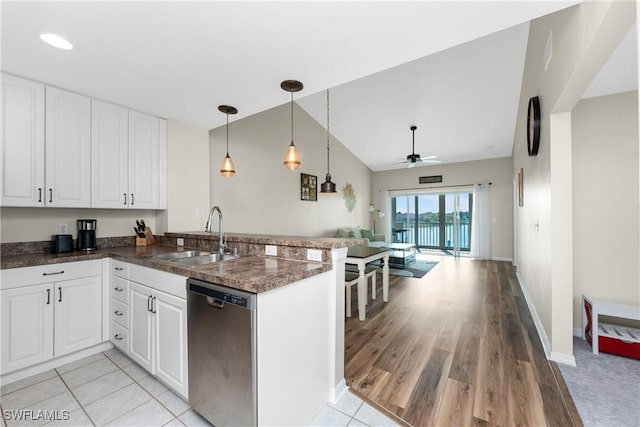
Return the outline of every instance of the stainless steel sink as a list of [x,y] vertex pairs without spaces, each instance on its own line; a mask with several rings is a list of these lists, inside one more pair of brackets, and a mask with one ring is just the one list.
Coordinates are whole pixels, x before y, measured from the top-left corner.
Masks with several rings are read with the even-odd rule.
[[189,257],[190,258],[182,258],[174,260],[174,261],[183,265],[192,266],[207,264],[212,263],[239,258],[239,255],[227,254],[222,255],[218,253],[205,254],[205,255]]
[[190,250],[187,251],[183,251],[167,253],[160,254],[153,256],[153,258],[161,260],[173,261],[181,259],[185,259],[202,256],[211,254],[208,251]]

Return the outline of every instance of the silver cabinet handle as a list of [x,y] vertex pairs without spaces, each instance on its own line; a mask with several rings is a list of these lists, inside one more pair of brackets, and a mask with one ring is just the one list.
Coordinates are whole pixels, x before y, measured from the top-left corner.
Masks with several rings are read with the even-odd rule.
[[39,195],[38,203],[41,203],[42,201],[42,188],[39,187],[38,189]]
[[122,204],[127,205],[127,194],[125,193],[123,193],[124,197],[124,203]]
[[49,203],[52,203],[52,188],[50,188],[49,191],[50,192]]
[[60,286],[59,288],[58,286],[59,296],[58,302],[62,302],[62,291]]
[[60,270],[62,271],[48,273],[46,272],[41,274],[44,276],[56,275],[60,274],[64,274],[64,270]]
[[153,312],[152,301],[153,296],[151,295],[148,296],[147,307],[148,311]]
[[115,334],[114,337],[115,339],[120,341],[124,339],[123,338],[121,335],[117,334]]
[[119,287],[115,287],[114,290],[120,292],[124,291],[123,290],[123,288]]
[[118,316],[123,316],[123,312],[118,310],[117,310],[113,312],[115,313],[114,314]]
[[156,313],[157,312],[155,306],[156,297],[154,296],[152,299],[152,306],[151,304],[152,309],[152,313]]
[[50,293],[51,289],[47,289],[47,300],[46,304],[49,305],[50,303]]
[[114,269],[117,271],[123,271],[123,268],[121,267],[115,267]]
[[134,204],[134,195],[135,194],[131,193],[131,206],[135,205]]

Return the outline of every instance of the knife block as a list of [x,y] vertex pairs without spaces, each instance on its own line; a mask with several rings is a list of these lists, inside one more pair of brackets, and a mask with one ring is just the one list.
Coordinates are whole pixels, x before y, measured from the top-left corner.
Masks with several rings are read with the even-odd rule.
[[145,232],[145,236],[144,238],[138,237],[136,237],[136,246],[147,246],[155,244],[155,238],[150,227],[146,227]]

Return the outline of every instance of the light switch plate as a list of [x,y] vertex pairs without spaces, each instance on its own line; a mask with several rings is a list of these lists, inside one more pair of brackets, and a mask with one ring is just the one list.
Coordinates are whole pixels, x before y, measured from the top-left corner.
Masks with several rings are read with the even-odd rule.
[[317,249],[307,249],[307,259],[310,261],[317,261],[321,262],[322,260],[322,251]]
[[177,238],[176,241],[176,245],[179,246],[184,246],[184,238]]
[[265,254],[271,256],[277,256],[277,246],[271,245],[265,245]]
[[59,224],[58,227],[58,234],[69,234],[68,231],[68,224]]

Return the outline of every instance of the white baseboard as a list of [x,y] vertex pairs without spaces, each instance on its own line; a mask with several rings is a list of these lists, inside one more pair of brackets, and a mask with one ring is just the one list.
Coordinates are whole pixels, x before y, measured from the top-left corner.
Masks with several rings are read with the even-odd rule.
[[552,350],[550,359],[556,362],[575,367],[576,365],[575,357],[572,355],[567,354],[563,353],[553,352]]
[[516,276],[528,307],[531,313],[536,329],[541,340],[546,357],[549,359],[551,358],[549,349],[551,348],[550,342],[542,325],[541,320],[531,300],[526,287],[523,282],[518,272],[516,270]]
[[113,347],[113,344],[109,341],[107,341],[86,349],[81,350],[77,352],[57,358],[32,366],[16,371],[4,374],[0,377],[0,381],[3,385],[11,383],[61,366],[66,364],[100,352],[105,351]]
[[583,338],[583,333],[582,328],[574,328],[573,331],[573,335],[574,337],[578,337]]
[[349,388],[346,384],[346,380],[342,379],[336,386],[331,389],[330,394],[331,394],[330,399],[330,403],[335,404],[339,401],[348,390]]
[[497,261],[513,262],[513,258],[507,257],[492,257],[492,260]]

